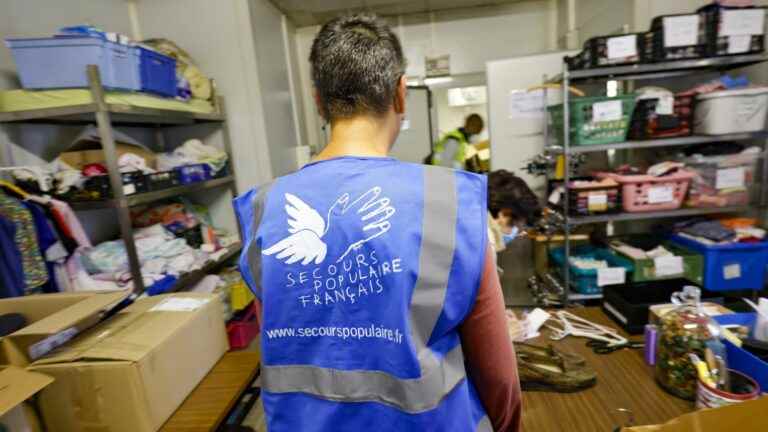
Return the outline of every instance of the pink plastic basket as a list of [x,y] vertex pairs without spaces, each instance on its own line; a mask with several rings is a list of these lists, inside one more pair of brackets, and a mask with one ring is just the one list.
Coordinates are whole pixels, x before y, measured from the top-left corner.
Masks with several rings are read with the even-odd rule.
[[597,177],[611,177],[622,185],[623,208],[627,212],[643,212],[673,210],[681,207],[694,174],[687,171],[681,170],[673,174],[660,177],[646,175],[620,175],[612,173],[600,173]]

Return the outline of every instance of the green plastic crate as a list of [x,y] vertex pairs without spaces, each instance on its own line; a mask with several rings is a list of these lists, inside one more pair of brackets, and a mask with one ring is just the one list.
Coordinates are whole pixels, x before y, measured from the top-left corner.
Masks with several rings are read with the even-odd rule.
[[662,245],[676,255],[682,257],[683,261],[683,274],[668,275],[659,277],[656,273],[655,263],[653,259],[635,259],[626,255],[619,251],[614,249],[614,252],[631,261],[635,267],[632,276],[632,282],[643,282],[660,280],[684,278],[693,283],[701,285],[703,282],[703,276],[704,260],[703,256],[695,252],[671,242],[663,242]]
[[[609,144],[626,141],[630,123],[635,105],[635,94],[612,97],[575,97],[570,100],[570,144],[575,146]],[[621,101],[622,110],[620,119],[604,121],[593,121],[593,105],[597,103],[608,102],[611,101]],[[548,107],[552,128],[557,144],[563,146],[563,104]]]

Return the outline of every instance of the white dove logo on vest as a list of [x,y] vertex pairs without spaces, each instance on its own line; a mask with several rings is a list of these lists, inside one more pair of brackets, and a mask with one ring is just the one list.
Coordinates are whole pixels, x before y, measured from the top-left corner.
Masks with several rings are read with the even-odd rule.
[[325,220],[318,212],[298,197],[289,193],[285,194],[286,201],[285,210],[288,216],[288,231],[290,235],[263,251],[263,255],[274,256],[288,264],[300,263],[305,266],[311,263],[320,264],[327,258],[327,246],[323,239],[333,226],[342,225],[346,217],[354,217],[364,224],[359,239],[350,244],[342,255],[336,259],[337,263],[342,261],[349,253],[360,248],[364,244],[388,232],[392,228],[389,220],[396,211],[390,204],[390,199],[382,196],[382,188],[377,186],[372,188],[353,201],[348,193],[341,195],[329,209]]

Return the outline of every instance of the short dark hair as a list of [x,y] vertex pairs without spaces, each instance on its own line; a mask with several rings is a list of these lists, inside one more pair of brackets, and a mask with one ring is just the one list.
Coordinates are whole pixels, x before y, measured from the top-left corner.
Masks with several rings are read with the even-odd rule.
[[475,124],[478,128],[482,130],[484,126],[484,122],[482,117],[478,114],[477,113],[473,113],[469,115],[468,115],[465,120],[465,126],[469,126],[473,124]]
[[521,220],[528,224],[533,224],[541,215],[542,210],[538,199],[523,179],[517,176],[513,173],[505,170],[497,170],[488,174],[488,206],[491,214],[495,219],[501,211],[509,211],[514,219]]
[[383,114],[389,109],[394,100],[400,78],[405,74],[405,61],[400,42],[387,24],[377,16],[372,14],[363,13],[343,16],[333,19],[323,26],[314,40],[309,58],[313,82],[319,96],[321,113],[328,121],[337,118],[346,118],[360,114]]

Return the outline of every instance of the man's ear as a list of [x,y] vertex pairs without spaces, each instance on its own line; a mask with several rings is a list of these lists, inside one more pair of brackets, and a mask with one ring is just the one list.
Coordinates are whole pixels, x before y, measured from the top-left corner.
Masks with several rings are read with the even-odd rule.
[[404,114],[406,107],[407,83],[407,78],[403,75],[399,80],[395,94],[394,105],[394,109],[396,114]]
[[323,106],[319,93],[316,88],[313,88],[312,91],[313,98],[315,102],[316,107],[321,117],[327,122],[328,120],[326,115],[323,109]]

